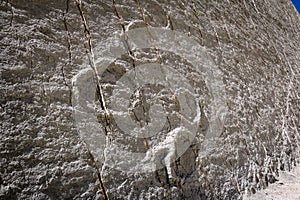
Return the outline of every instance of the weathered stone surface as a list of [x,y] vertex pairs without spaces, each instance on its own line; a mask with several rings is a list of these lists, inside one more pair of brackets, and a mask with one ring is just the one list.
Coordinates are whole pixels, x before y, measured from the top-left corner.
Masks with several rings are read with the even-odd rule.
[[[299,157],[299,92],[300,20],[299,15],[289,0],[247,1],[159,1],[83,1],[79,10],[78,2],[70,0],[63,1],[7,0],[0,3],[1,26],[0,33],[0,95],[0,199],[105,199],[104,190],[109,199],[237,199],[242,197],[245,192],[252,193],[275,181],[279,170],[289,170],[296,164]],[[88,31],[84,26],[82,11],[84,11],[92,38],[92,47],[97,61],[100,52],[110,48],[113,42],[109,40],[114,34],[121,34],[125,31],[145,27],[157,27],[180,32],[193,39],[206,50],[222,74],[228,111],[224,119],[224,126],[220,137],[214,139],[216,145],[204,151],[205,137],[208,131],[211,115],[210,103],[214,100],[205,78],[193,71],[190,61],[169,51],[160,51],[162,63],[168,63],[189,80],[199,95],[199,102],[201,109],[201,119],[195,140],[183,155],[172,164],[171,169],[163,168],[152,173],[142,174],[128,174],[106,166],[102,167],[103,162],[92,160],[96,157],[78,133],[73,113],[72,97],[74,89],[72,79],[79,71],[90,67],[88,55],[89,49]],[[161,60],[155,50],[140,50],[130,49],[132,52],[112,63],[102,76],[103,81],[115,83],[128,70],[139,64]],[[144,142],[125,138],[125,142],[132,144],[141,151],[145,150]],[[177,110],[167,93],[164,100],[170,103],[170,109]],[[106,87],[104,92],[109,102],[109,96],[114,88]],[[170,122],[170,129],[178,126],[175,115]],[[142,110],[138,110],[140,120],[148,121]],[[158,91],[161,89],[148,87],[144,90]],[[100,111],[99,121],[104,122]]]

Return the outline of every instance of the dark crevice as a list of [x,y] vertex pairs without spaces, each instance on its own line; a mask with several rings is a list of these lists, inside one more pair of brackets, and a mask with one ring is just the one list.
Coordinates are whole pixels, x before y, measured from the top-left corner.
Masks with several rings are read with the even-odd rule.
[[103,195],[105,200],[109,200],[108,194],[106,189],[104,181],[102,180],[101,173],[99,169],[99,166],[98,166],[96,161],[93,155],[87,147],[88,151],[88,153],[91,161],[92,161],[93,164],[95,169],[96,169],[97,174],[97,178],[99,182],[99,188]]
[[166,178],[166,183],[169,188],[170,186],[170,179],[167,168],[165,165],[164,170]]
[[171,17],[168,13],[167,17],[170,27],[171,30],[174,30],[173,22]]
[[103,90],[100,84],[100,76],[99,76],[95,65],[94,58],[92,43],[92,37],[90,29],[88,25],[87,20],[85,14],[83,10],[83,6],[81,2],[81,0],[77,0],[77,6],[81,16],[83,22],[84,28],[85,37],[86,37],[88,44],[86,47],[86,52],[88,56],[89,60],[90,67],[91,67],[94,73],[94,77],[96,81],[96,87],[97,93],[99,97],[99,102],[101,107],[105,113],[105,120],[106,124],[109,124],[110,130],[111,131],[109,133],[108,129],[104,129],[106,130],[105,134],[108,135],[113,132],[112,124],[111,120],[111,116],[108,111],[106,107],[105,102],[103,91]]
[[68,58],[68,63],[61,67],[61,70],[65,86],[67,86],[69,89],[69,105],[72,105],[72,89],[70,85],[67,82],[65,74],[65,68],[67,65],[71,66],[72,62],[71,45],[70,37],[71,39],[70,33],[68,29],[67,20],[66,16],[69,10],[69,0],[66,0],[66,8],[63,14],[63,21],[65,30],[67,34],[67,38]]
[[[89,63],[94,73],[94,76],[96,80],[96,85],[97,93],[99,97],[99,100],[101,107],[105,112],[105,120],[106,124],[109,124],[111,133],[113,132],[110,114],[109,114],[107,109],[105,105],[105,102],[103,92],[100,83],[100,78],[97,72],[97,70],[94,61],[94,57],[92,45],[92,37],[90,29],[88,25],[87,19],[84,12],[83,7],[81,0],[77,0],[76,3],[78,9],[84,26],[84,31],[85,39],[86,37],[88,43],[86,46],[86,52],[89,59]],[[103,178],[101,177],[101,173],[92,153],[91,152],[87,146],[87,148],[91,161],[93,162],[95,170],[97,171],[97,175],[99,183],[99,187],[101,192],[102,193],[105,200],[108,200],[109,198],[105,184]],[[109,131],[105,125],[105,134],[109,136]]]
[[113,0],[113,10],[115,14],[119,20],[122,30],[122,31],[124,35],[125,45],[131,60],[131,62],[133,66],[134,69],[136,66],[135,55],[133,51],[131,49],[128,41],[128,37],[126,33],[126,30],[123,17],[120,14],[117,9],[115,0]]
[[149,25],[147,21],[144,13],[143,10],[140,5],[139,0],[134,0],[137,7],[141,15],[146,26],[149,27]]
[[66,8],[64,13],[63,14],[63,18],[65,30],[67,33],[67,38],[68,48],[69,64],[73,63],[72,62],[71,46],[71,42],[70,40],[71,36],[69,31],[68,28],[67,20],[66,15],[68,14],[69,8],[69,0],[66,0]]

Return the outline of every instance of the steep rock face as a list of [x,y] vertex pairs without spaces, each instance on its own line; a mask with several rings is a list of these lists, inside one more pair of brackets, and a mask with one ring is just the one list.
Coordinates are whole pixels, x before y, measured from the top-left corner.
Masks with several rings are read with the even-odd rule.
[[[251,1],[214,1],[210,2],[170,1],[53,1],[1,1],[1,29],[0,108],[1,129],[0,150],[0,198],[5,199],[209,199],[238,199],[246,192],[253,192],[275,181],[278,170],[289,170],[297,163],[299,139],[299,52],[299,15],[289,0]],[[112,113],[114,84],[127,72],[149,62],[167,65],[186,78],[196,93],[200,116],[197,129],[188,146],[171,166],[162,165],[159,169],[146,173],[129,173],[106,164],[112,160],[104,160],[93,146],[93,138],[83,138],[74,115],[76,84],[73,79],[86,70],[91,74],[88,78],[96,77],[92,68],[101,69],[103,58],[107,58],[103,52],[109,48],[113,54],[124,51],[120,57],[108,64],[107,68],[99,74],[100,83],[91,81],[88,91],[92,91],[98,104],[96,116],[99,121],[99,127],[107,133],[114,132],[115,136],[109,139],[128,145],[129,151],[147,152],[147,144],[154,145],[167,138],[168,131],[176,129],[180,123],[178,115],[170,115],[160,134],[145,140],[141,138],[137,139],[124,135]],[[120,43],[114,37],[139,29],[147,30],[154,35],[152,27],[180,33],[191,39],[175,41],[194,41],[184,46],[185,51],[157,48],[164,42],[152,38],[153,46],[139,49],[130,43],[130,33],[122,48],[112,49]],[[142,126],[148,123],[150,102],[146,98],[156,98],[150,94],[160,93],[161,97],[156,100],[164,105],[165,112],[178,111],[185,107],[176,103],[186,102],[171,92],[163,90],[167,87],[151,83],[140,89],[141,95],[131,96],[131,100],[139,99],[137,108],[133,106],[138,120]],[[201,63],[200,71],[196,71],[192,60],[187,59],[189,55],[197,55]],[[109,115],[104,112],[102,99],[105,100]],[[218,112],[219,105],[225,105],[225,109]],[[164,41],[166,46],[172,43],[171,39]],[[96,86],[102,87],[101,92]]]

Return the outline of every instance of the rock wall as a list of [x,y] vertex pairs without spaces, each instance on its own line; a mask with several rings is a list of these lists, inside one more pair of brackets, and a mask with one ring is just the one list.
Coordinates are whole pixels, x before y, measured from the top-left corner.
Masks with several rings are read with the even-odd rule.
[[[300,21],[299,14],[289,0],[240,1],[235,0],[219,1],[163,1],[159,0],[111,1],[72,1],[7,0],[0,3],[1,20],[0,39],[1,43],[0,92],[0,199],[241,199],[244,193],[253,193],[275,181],[279,170],[289,170],[296,165],[299,157],[299,89]],[[160,134],[150,138],[133,139],[117,127],[116,117],[112,114],[114,85],[127,72],[147,63],[156,63],[168,65],[186,79],[196,93],[200,116],[195,134],[183,154],[148,173],[129,173],[107,164],[112,161],[104,159],[93,145],[108,145],[97,141],[97,136],[84,138],[75,115],[76,77],[84,71],[91,74],[88,78],[94,79],[86,90],[95,94],[94,101],[98,103],[97,112],[92,114],[98,118],[100,128],[111,141],[122,141],[130,147],[129,151],[147,151],[148,145],[161,144],[160,140],[166,139],[168,131],[176,129],[180,123],[177,115],[170,115]],[[193,45],[183,44],[184,51],[176,50],[177,46],[168,49],[154,39],[153,46],[139,49],[130,43],[130,30],[146,30],[143,34],[155,35],[154,27],[164,32],[172,31],[180,33],[189,39],[177,40],[179,48],[181,41],[194,41]],[[158,101],[165,102],[167,111],[178,111],[184,107],[176,103],[181,99],[169,91],[164,91],[161,85],[150,84],[142,90],[142,97],[162,91]],[[136,119],[142,126],[148,123],[149,113],[140,107],[135,107]],[[197,55],[201,71],[195,71],[193,62],[182,55]],[[126,52],[113,61],[102,53],[109,49],[112,54],[117,54],[120,49]],[[100,73],[95,73],[103,63],[103,57],[112,62]],[[124,35],[123,48],[112,49],[122,44],[114,36]],[[151,104],[142,98],[148,110]],[[225,105],[226,109],[219,110],[220,105]],[[165,41],[166,46],[171,43],[171,39]],[[106,146],[103,151],[113,151]],[[102,99],[107,101],[104,108]]]

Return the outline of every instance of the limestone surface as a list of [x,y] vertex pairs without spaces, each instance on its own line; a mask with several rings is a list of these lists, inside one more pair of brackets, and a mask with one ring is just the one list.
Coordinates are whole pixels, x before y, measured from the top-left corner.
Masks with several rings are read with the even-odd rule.
[[289,0],[226,0],[222,1],[150,0],[1,0],[0,5],[0,190],[0,199],[6,200],[15,199],[242,199],[245,194],[251,194],[267,187],[278,180],[279,171],[289,171],[299,163],[299,116],[300,16]]

